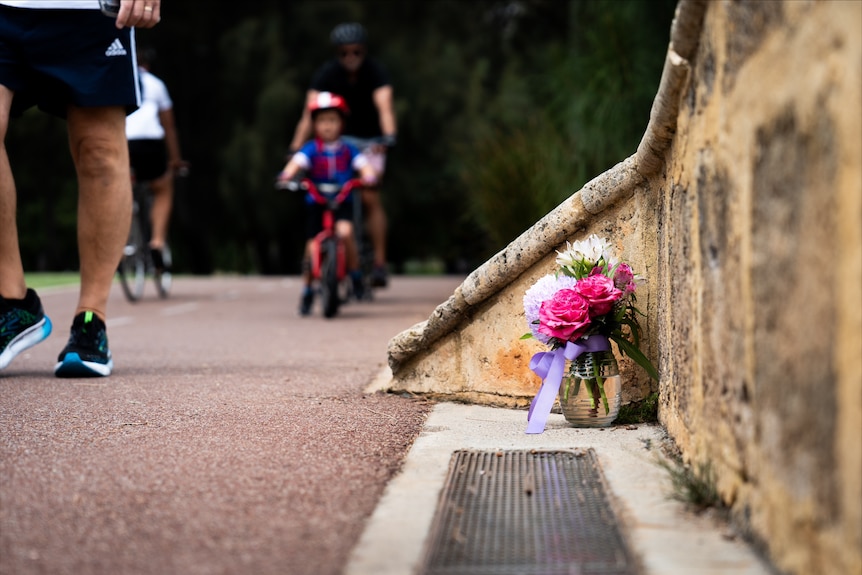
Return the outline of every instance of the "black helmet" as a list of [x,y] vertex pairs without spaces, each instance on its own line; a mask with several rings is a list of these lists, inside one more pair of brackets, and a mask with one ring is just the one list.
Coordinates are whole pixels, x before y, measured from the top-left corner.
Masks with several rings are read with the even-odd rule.
[[336,45],[355,44],[366,44],[367,40],[367,35],[363,26],[357,23],[342,23],[335,27],[331,33],[330,38],[332,43]]

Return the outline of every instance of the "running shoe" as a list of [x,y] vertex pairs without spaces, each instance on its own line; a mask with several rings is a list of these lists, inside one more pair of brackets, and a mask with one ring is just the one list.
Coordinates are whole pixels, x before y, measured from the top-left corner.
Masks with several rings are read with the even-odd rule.
[[34,290],[28,289],[24,300],[8,300],[0,296],[0,369],[4,369],[16,355],[46,339],[52,330],[52,325],[50,320],[44,313],[41,302]]
[[97,377],[110,375],[113,365],[104,322],[90,310],[80,313],[74,318],[68,343],[59,356],[55,371],[55,375],[59,377]]

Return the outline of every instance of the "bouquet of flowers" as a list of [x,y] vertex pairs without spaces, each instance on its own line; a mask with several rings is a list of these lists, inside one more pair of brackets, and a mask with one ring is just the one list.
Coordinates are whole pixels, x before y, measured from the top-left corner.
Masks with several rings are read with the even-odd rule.
[[[566,360],[572,361],[581,354],[611,350],[609,340],[616,342],[619,349],[644,368],[654,380],[659,378],[657,372],[646,356],[639,349],[640,328],[635,294],[637,285],[642,279],[634,273],[629,265],[618,260],[611,254],[610,247],[604,239],[591,235],[585,240],[569,244],[564,252],[558,252],[556,272],[541,278],[527,290],[523,299],[525,314],[530,330],[522,339],[534,338],[551,347],[551,351],[538,353],[532,359],[529,367],[543,379],[542,386],[530,405],[527,433],[541,433],[562,381]],[[606,412],[608,408],[601,378],[596,378]],[[593,401],[597,404],[599,398],[594,396]]]

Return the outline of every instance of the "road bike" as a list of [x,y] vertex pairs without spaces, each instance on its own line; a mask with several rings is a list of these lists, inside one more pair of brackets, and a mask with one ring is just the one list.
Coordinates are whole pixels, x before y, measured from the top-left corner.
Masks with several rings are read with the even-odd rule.
[[[309,264],[312,278],[317,284],[324,318],[332,318],[337,314],[341,304],[361,294],[356,294],[348,273],[346,246],[344,240],[335,233],[335,214],[340,205],[349,198],[352,192],[364,187],[360,179],[349,179],[344,185],[320,183],[316,184],[306,178],[299,180],[292,180],[277,183],[276,187],[293,191],[303,191],[308,193],[314,201],[324,207],[322,215],[322,230],[310,242]],[[361,218],[361,211],[357,211],[356,205],[360,203],[357,197],[354,201],[354,216]]]
[[151,232],[149,214],[152,201],[152,195],[146,182],[136,182],[133,175],[133,211],[130,231],[117,272],[123,292],[130,302],[136,302],[142,298],[147,276],[153,277],[159,297],[164,298],[168,297],[172,283],[170,247],[166,244],[162,251],[163,267],[156,267],[149,246],[149,240]]

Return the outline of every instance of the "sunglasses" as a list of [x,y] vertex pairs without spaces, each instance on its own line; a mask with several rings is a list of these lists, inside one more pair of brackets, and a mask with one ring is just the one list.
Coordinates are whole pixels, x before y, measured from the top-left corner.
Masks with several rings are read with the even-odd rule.
[[364,55],[364,50],[358,48],[356,49],[345,49],[339,50],[339,57],[344,58],[352,55],[353,56],[360,57]]

